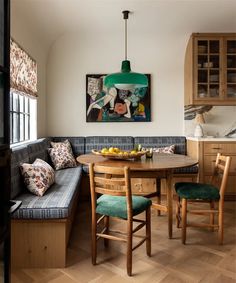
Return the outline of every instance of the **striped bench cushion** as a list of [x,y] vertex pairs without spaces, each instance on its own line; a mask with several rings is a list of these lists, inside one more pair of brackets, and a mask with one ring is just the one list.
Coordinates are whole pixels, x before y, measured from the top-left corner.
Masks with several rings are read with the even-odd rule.
[[175,153],[178,154],[186,154],[186,138],[182,136],[152,136],[148,137],[135,137],[134,139],[134,143],[137,144],[141,144],[143,148],[144,147],[147,148],[162,147],[166,147],[171,145],[175,145]]
[[178,168],[174,170],[174,174],[197,174],[199,169],[198,165],[193,165],[195,166],[186,167],[182,168]]
[[80,155],[83,154],[84,154],[85,150],[84,151],[85,142],[85,138],[83,137],[55,137],[51,138],[53,142],[62,142],[68,139],[71,145],[73,153],[75,158]]
[[39,158],[47,162],[51,162],[50,161],[47,149],[48,149],[50,143],[50,139],[48,138],[42,138],[28,144],[27,146],[29,157],[29,162],[32,163],[38,158]]
[[129,136],[90,136],[85,138],[85,153],[90,153],[92,149],[96,149],[99,150],[105,147],[117,147],[124,150],[129,150],[133,149],[134,144],[133,141],[133,137]]
[[22,204],[20,208],[12,215],[12,218],[19,219],[57,219],[66,218],[70,216],[71,211],[73,203],[73,199],[79,186],[81,178],[82,171],[82,167],[80,166],[73,168],[69,168],[57,171],[56,170],[55,183],[48,190],[43,197],[38,197],[30,193],[24,193],[15,198],[17,200],[21,200]]
[[13,199],[18,195],[24,191],[26,191],[25,187],[24,186],[23,179],[20,172],[20,168],[19,167],[21,163],[29,163],[29,159],[28,150],[26,146],[18,146],[20,147],[12,148],[11,161],[11,198]]

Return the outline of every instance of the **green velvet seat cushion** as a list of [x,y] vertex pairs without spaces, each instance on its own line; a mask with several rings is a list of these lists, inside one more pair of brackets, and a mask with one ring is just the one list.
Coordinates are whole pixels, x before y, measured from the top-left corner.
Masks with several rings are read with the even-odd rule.
[[177,193],[180,198],[190,199],[211,200],[218,200],[220,197],[219,190],[215,187],[213,185],[200,183],[183,182],[179,182],[175,184],[175,188]]
[[[115,217],[126,219],[127,219],[127,206],[126,197],[124,196],[120,196],[102,195],[97,199],[97,203],[96,212],[100,214]],[[132,198],[133,216],[138,214],[146,210],[151,204],[151,200],[141,196],[132,196]]]

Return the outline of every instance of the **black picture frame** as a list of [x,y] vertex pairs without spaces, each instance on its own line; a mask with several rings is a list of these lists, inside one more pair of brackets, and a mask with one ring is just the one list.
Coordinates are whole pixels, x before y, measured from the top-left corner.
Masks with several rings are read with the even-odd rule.
[[113,88],[109,90],[103,85],[103,80],[106,74],[86,74],[86,122],[99,122],[97,123],[105,122],[103,123],[112,122],[151,122],[151,95],[150,91],[151,87],[151,74],[145,74],[148,78],[148,87],[136,89],[133,91],[120,90],[116,88]]

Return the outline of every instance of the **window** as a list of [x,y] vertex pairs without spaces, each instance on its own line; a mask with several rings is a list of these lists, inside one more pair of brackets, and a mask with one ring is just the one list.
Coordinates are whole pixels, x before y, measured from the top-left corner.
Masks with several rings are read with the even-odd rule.
[[36,139],[36,100],[26,96],[17,93],[11,90],[10,95],[10,143],[13,144],[30,140]]
[[13,144],[36,139],[37,138],[36,129],[36,120],[37,88],[37,64],[15,41],[11,39],[10,46],[10,105],[10,143]]

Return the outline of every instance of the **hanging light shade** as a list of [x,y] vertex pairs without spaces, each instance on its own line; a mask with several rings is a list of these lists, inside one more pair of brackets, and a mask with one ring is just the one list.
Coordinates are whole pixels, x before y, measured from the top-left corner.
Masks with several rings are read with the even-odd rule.
[[127,21],[129,13],[129,11],[123,11],[123,17],[125,21],[125,59],[122,63],[120,72],[114,73],[106,76],[104,82],[105,86],[109,88],[114,87],[124,90],[133,90],[136,88],[147,87],[148,85],[148,79],[146,75],[139,73],[133,72],[131,71],[130,62],[127,58]]

